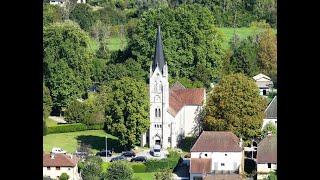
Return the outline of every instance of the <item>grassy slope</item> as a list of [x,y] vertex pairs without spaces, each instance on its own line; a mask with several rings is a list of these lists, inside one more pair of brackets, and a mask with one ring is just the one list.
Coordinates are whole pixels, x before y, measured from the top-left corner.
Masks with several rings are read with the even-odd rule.
[[133,177],[139,177],[143,180],[153,180],[153,179],[155,172],[150,172],[152,173],[134,173]]
[[[120,49],[120,38],[116,36],[110,38],[110,43],[109,41],[108,47],[110,51],[116,51]],[[93,52],[97,51],[99,47],[99,43],[97,42],[96,41],[94,38],[90,38],[90,44],[89,44],[92,51]],[[126,47],[127,45],[127,41],[129,41],[125,38],[123,43],[124,43],[123,47]]]
[[[233,36],[234,32],[234,28],[218,28],[222,33],[223,31],[225,41],[224,42],[223,44],[222,44],[224,48],[228,48],[229,46],[229,44],[228,43]],[[251,28],[238,28],[237,27],[236,32],[239,36],[241,40],[245,38],[251,34],[252,30]],[[275,33],[277,32],[276,28],[275,30],[274,28]]]
[[105,138],[107,135],[108,139],[108,150],[110,146],[110,149],[118,144],[117,138],[113,136],[108,134],[103,130],[87,130],[89,131],[71,132],[68,133],[50,134],[43,137],[43,150],[46,152],[50,152],[52,148],[52,147],[56,146],[66,150],[68,152],[75,152],[78,146],[78,143],[83,142],[87,144],[90,144],[92,149],[92,153],[95,153],[104,149],[105,149]]
[[49,118],[47,118],[46,121],[47,128],[48,127],[56,126],[58,123],[58,122],[53,120]]

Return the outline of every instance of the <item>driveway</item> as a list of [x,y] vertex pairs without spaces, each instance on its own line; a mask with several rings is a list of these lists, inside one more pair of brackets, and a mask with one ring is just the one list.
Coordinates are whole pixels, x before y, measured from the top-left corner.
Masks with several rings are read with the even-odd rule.
[[66,121],[62,118],[58,116],[49,116],[49,118],[60,123],[66,123]]

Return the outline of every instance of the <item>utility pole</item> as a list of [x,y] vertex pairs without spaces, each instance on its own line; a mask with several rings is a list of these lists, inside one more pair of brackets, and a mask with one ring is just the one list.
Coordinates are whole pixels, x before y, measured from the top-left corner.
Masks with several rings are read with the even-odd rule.
[[107,135],[106,137],[106,155],[105,162],[107,162],[107,155],[108,157],[107,152]]

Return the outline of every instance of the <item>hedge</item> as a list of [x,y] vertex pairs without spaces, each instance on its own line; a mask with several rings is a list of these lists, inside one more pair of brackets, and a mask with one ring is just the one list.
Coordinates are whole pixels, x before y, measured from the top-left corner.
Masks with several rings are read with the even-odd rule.
[[180,158],[181,158],[179,153],[175,151],[171,151],[170,153],[169,151],[168,157],[164,159],[158,160],[156,160],[148,159],[146,163],[146,167],[147,167],[146,171],[149,172],[155,172],[167,169],[171,169],[172,170],[176,167],[179,162]]
[[135,172],[133,173],[145,173],[146,172],[146,168],[147,168],[145,164],[141,163],[131,163],[133,171]]
[[80,131],[91,130],[99,130],[104,129],[104,124],[84,125],[86,124],[78,123],[74,123],[76,124],[59,124],[55,126],[49,127],[47,129],[47,134],[61,133],[72,132]]

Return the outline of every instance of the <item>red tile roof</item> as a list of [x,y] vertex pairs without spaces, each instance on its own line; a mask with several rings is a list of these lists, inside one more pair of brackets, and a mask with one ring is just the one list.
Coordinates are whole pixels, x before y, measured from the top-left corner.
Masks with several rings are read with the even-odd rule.
[[268,135],[258,144],[257,149],[257,163],[277,163],[277,136],[275,135]]
[[180,83],[176,84],[171,87],[169,93],[169,107],[167,111],[172,115],[175,117],[178,112],[180,111],[183,106],[188,105],[195,105],[200,106],[203,104],[205,93],[205,89],[203,88],[193,88],[187,89],[183,87]]
[[211,173],[211,171],[212,159],[210,158],[191,158],[190,167],[190,173]]
[[179,81],[176,81],[174,85],[171,85],[173,86],[169,89],[173,90],[186,89]]
[[219,174],[215,175],[209,175],[203,178],[203,180],[240,180],[242,179],[241,175],[235,174]]
[[76,160],[74,155],[72,160],[69,155],[59,154],[54,154],[54,159],[51,159],[51,154],[43,154],[43,167],[51,167],[55,166],[62,167],[72,167],[76,166],[77,162],[77,158]]
[[191,150],[191,152],[241,152],[242,150],[239,145],[239,138],[230,131],[226,132],[227,131],[203,131],[193,146]]

